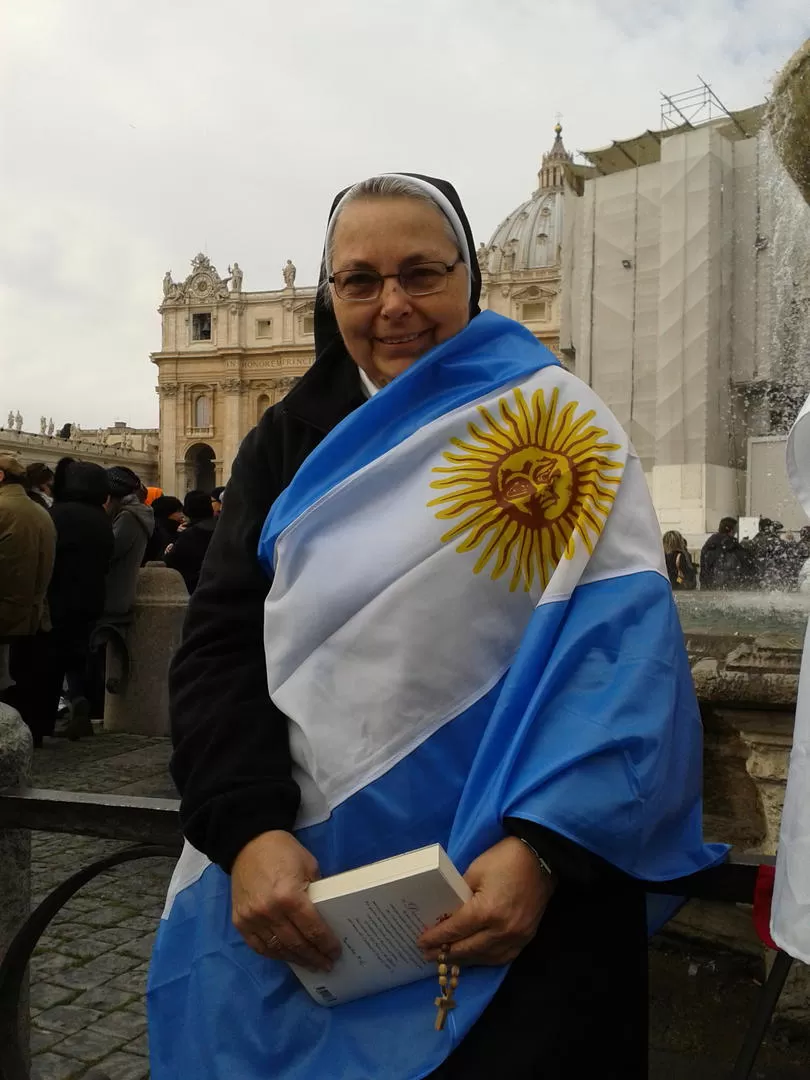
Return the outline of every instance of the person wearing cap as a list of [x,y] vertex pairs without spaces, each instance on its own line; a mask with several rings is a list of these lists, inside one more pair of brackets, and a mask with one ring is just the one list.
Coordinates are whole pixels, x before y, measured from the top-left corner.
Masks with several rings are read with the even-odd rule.
[[32,732],[35,746],[41,746],[47,719],[41,683],[41,669],[43,642],[50,628],[47,592],[53,569],[56,540],[56,530],[48,512],[29,497],[26,491],[25,467],[15,458],[4,454],[0,456],[0,648],[5,648],[9,675],[4,681],[15,683],[2,691],[4,701],[17,709]]
[[182,507],[189,523],[181,530],[165,552],[164,561],[167,566],[181,573],[189,593],[193,593],[196,588],[203,562],[216,526],[216,521],[211,497],[203,491],[195,490],[187,493]]
[[104,617],[119,621],[130,614],[134,604],[138,574],[148,542],[154,531],[154,513],[144,502],[146,490],[137,475],[127,467],[117,466],[105,470],[110,494],[107,506],[107,512],[112,521],[114,547],[105,585]]
[[163,561],[167,547],[176,539],[178,529],[185,521],[182,502],[174,496],[160,495],[150,504],[154,514],[154,531],[148,542],[143,559],[143,565],[155,561]]

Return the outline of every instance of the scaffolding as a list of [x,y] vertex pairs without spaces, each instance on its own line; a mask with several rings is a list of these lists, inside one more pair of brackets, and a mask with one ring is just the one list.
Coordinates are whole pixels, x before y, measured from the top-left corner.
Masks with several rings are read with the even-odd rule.
[[660,126],[662,131],[695,127],[712,120],[722,117],[729,118],[745,137],[746,133],[733,113],[728,110],[706,81],[698,74],[700,86],[671,95],[660,92],[661,102],[661,113]]

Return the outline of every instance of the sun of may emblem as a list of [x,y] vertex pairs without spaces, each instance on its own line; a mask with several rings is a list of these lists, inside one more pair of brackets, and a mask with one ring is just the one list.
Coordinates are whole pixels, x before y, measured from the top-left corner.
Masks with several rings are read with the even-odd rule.
[[528,402],[519,388],[500,400],[497,416],[479,406],[481,422],[468,424],[469,439],[451,439],[454,450],[443,453],[447,465],[431,470],[441,476],[430,485],[443,493],[427,505],[436,509],[436,518],[457,521],[442,538],[443,542],[461,541],[455,550],[464,552],[482,549],[473,571],[478,574],[490,565],[493,580],[511,571],[510,590],[522,587],[528,592],[535,579],[545,588],[560,559],[573,556],[578,535],[590,554],[605,522],[622,476],[623,463],[612,456],[622,447],[606,440],[607,430],[591,424],[596,414],[594,410],[579,412],[578,401],[560,406],[558,390],[554,388],[547,402],[542,390],[536,390]]

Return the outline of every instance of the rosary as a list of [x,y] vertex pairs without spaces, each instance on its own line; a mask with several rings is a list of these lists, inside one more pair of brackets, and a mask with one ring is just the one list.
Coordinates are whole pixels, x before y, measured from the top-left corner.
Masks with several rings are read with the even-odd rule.
[[440,988],[440,995],[435,999],[434,1003],[437,1008],[437,1014],[435,1022],[435,1030],[439,1031],[444,1029],[449,1011],[456,1007],[454,992],[459,982],[460,968],[456,965],[448,966],[448,946],[444,946],[438,955],[438,980]]

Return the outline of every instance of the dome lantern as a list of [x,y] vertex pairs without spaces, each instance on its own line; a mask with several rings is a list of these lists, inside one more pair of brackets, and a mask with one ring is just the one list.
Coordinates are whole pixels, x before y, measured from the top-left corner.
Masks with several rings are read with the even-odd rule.
[[487,245],[482,244],[478,252],[479,263],[486,273],[494,275],[519,273],[559,266],[563,231],[564,180],[566,167],[573,159],[562,142],[562,129],[559,123],[555,127],[555,140],[550,150],[543,155],[541,171],[538,175],[539,183],[532,196],[506,217],[496,229]]
[[551,149],[543,155],[541,169],[538,174],[539,190],[544,191],[563,190],[564,186],[565,166],[573,161],[573,155],[567,151],[562,140],[562,127],[559,122],[554,126],[555,138]]

